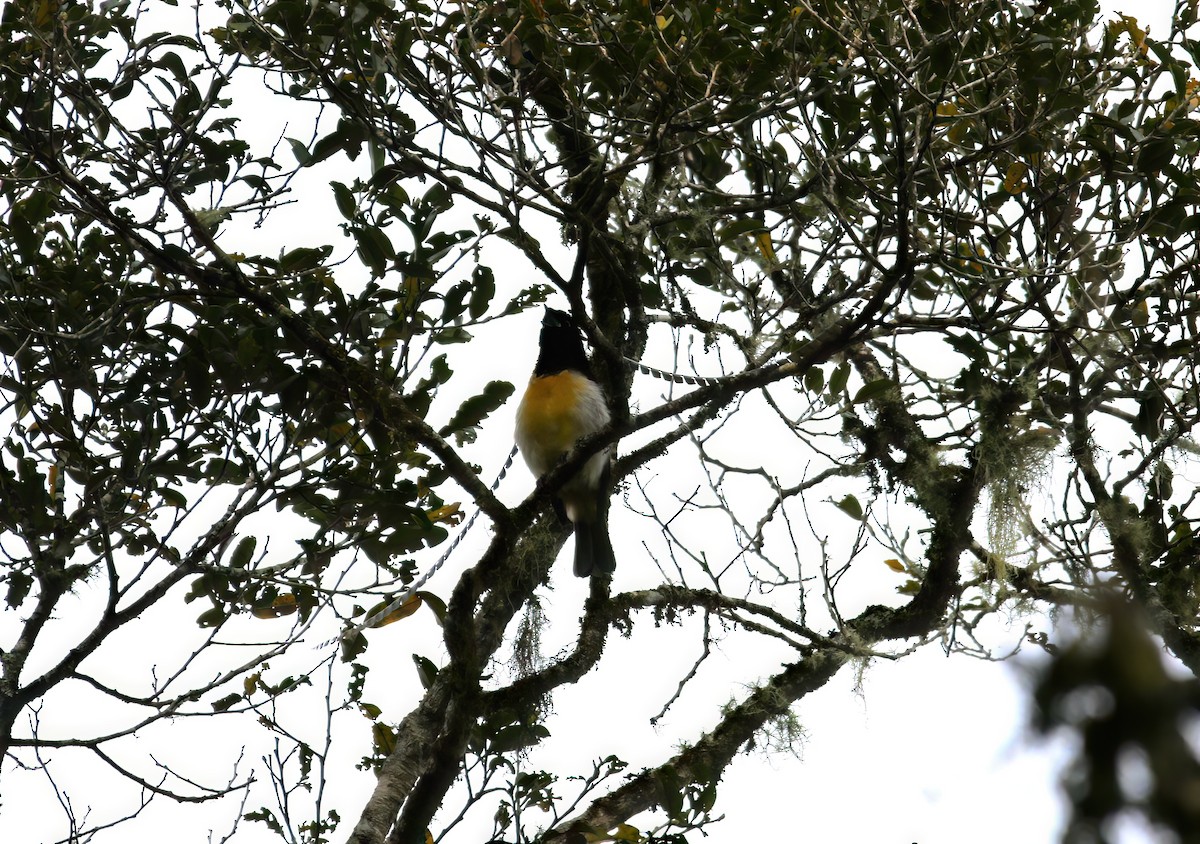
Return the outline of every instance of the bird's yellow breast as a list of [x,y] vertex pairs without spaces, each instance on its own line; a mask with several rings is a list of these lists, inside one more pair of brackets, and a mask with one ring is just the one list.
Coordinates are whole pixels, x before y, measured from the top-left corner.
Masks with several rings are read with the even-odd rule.
[[600,387],[581,374],[573,371],[565,371],[556,374],[532,378],[517,410],[516,439],[521,452],[535,474],[544,474],[568,452],[578,440],[605,427],[610,417]]
[[534,441],[544,450],[562,452],[568,450],[580,436],[576,423],[577,412],[580,396],[589,383],[585,376],[568,371],[532,379],[526,391],[518,413],[518,427],[528,439]]

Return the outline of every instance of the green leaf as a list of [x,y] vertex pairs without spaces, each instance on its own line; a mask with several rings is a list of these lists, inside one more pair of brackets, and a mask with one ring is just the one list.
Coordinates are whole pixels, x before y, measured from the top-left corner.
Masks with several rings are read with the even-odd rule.
[[720,228],[718,238],[721,243],[727,243],[735,239],[740,236],[763,230],[764,227],[761,221],[753,219],[745,219],[733,221]]
[[341,640],[341,657],[342,661],[347,663],[351,662],[367,650],[368,641],[365,635],[361,631],[349,636],[343,636]]
[[655,784],[660,803],[668,818],[674,821],[683,820],[684,790],[683,784],[679,775],[673,768],[665,767],[657,770],[654,775]]
[[234,693],[225,696],[216,701],[212,702],[211,706],[214,712],[222,712],[227,711],[242,700],[244,696]]
[[473,335],[465,329],[457,326],[453,326],[445,329],[434,332],[432,336],[435,343],[445,345],[467,343],[473,339]]
[[345,185],[336,181],[329,183],[334,193],[336,206],[343,217],[348,220],[353,220],[357,215],[357,203],[351,190]]
[[204,477],[208,480],[215,483],[232,483],[239,484],[244,482],[248,476],[247,468],[239,463],[223,458],[212,458],[205,463],[203,470]]
[[804,377],[804,386],[811,392],[816,393],[820,393],[825,383],[824,372],[819,367],[813,366],[806,371]]
[[280,274],[291,275],[313,270],[321,266],[322,262],[332,253],[333,246],[326,245],[318,247],[301,247],[288,252],[281,256],[279,263]]
[[857,392],[852,401],[855,404],[860,404],[884,395],[892,391],[896,384],[890,379],[886,378],[882,378],[867,383],[861,388]]
[[169,488],[161,488],[158,492],[165,505],[181,509],[186,509],[187,505],[187,498],[177,490]]
[[835,400],[842,395],[845,391],[850,372],[850,365],[844,362],[836,366],[829,380],[828,385],[827,392],[831,400]]
[[416,595],[421,597],[425,604],[435,615],[439,624],[444,624],[447,612],[447,608],[445,602],[438,596],[433,593],[424,590],[415,592]]
[[451,419],[439,432],[443,438],[454,434],[459,444],[467,440],[467,432],[475,428],[491,413],[502,405],[513,393],[515,388],[511,383],[503,381],[492,381],[487,384],[482,393],[466,400]]
[[942,335],[946,343],[956,351],[975,363],[987,365],[988,355],[986,350],[983,346],[974,336],[967,334],[960,335],[947,332]]
[[246,820],[263,822],[270,830],[281,837],[285,837],[284,831],[281,825],[271,812],[264,807],[254,812],[250,812],[243,816]]
[[1136,159],[1136,165],[1143,174],[1152,175],[1160,171],[1169,164],[1175,153],[1175,145],[1173,139],[1169,137],[1157,137],[1146,142],[1138,152]]
[[382,276],[386,270],[388,263],[395,258],[395,252],[390,240],[382,230],[375,226],[359,226],[352,229],[352,234],[356,242],[358,254],[363,261],[372,271],[375,276]]
[[338,130],[318,140],[314,145],[311,151],[310,160],[305,163],[309,165],[316,164],[329,158],[338,152],[345,150],[349,145],[360,146],[361,138],[355,139]]
[[472,283],[465,281],[461,281],[452,286],[443,297],[443,303],[442,320],[447,323],[457,320],[467,308],[466,299],[472,288]]
[[248,567],[251,561],[257,542],[257,538],[253,536],[247,536],[239,541],[232,554],[230,560],[230,567],[237,569],[243,569]]
[[505,753],[530,747],[535,745],[543,739],[549,737],[550,733],[545,727],[539,724],[528,725],[520,724],[512,724],[498,730],[489,740],[489,745],[492,751],[498,753]]
[[429,689],[437,676],[438,670],[437,666],[429,659],[413,653],[412,658],[416,667],[419,679],[424,689]]
[[478,319],[483,316],[496,292],[496,286],[494,276],[490,268],[478,265],[473,272],[473,282],[468,309],[470,316],[474,319]]
[[206,628],[217,627],[225,621],[227,615],[224,609],[220,607],[213,607],[200,615],[197,619],[197,625],[202,628]]
[[167,51],[159,56],[155,62],[156,65],[170,71],[177,81],[186,81],[190,78],[185,66],[178,54],[172,51]]
[[375,173],[382,169],[387,163],[386,154],[384,148],[375,139],[373,135],[366,138],[371,165],[372,173]]
[[839,501],[834,502],[837,507],[852,518],[859,521],[863,519],[864,515],[862,507],[855,495],[848,494]]
[[303,142],[290,138],[285,138],[290,146],[293,154],[297,161],[302,166],[306,166],[311,162],[312,158],[307,147]]

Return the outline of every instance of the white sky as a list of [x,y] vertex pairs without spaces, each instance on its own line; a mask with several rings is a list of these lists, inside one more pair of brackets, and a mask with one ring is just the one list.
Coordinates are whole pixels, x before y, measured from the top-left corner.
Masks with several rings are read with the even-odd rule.
[[[1056,785],[1058,769],[1069,748],[1065,739],[1045,743],[1029,737],[1025,675],[1033,654],[999,666],[962,657],[946,658],[935,644],[897,662],[875,659],[858,678],[849,668],[795,709],[806,735],[796,755],[755,753],[740,756],[725,774],[716,808],[727,820],[711,829],[710,841],[782,841],[956,844],[967,839],[975,844],[1051,844],[1062,827],[1062,804]],[[529,759],[535,765],[562,752],[581,758],[617,753],[631,763],[630,770],[659,761],[665,749],[714,725],[721,694],[706,697],[700,690],[728,688],[737,697],[745,692],[737,686],[769,672],[779,656],[743,646],[737,636],[716,650],[702,669],[696,690],[686,693],[657,728],[647,724],[697,653],[695,627],[651,629],[643,618],[629,641],[612,635],[601,672],[556,695],[556,713],[547,723],[553,737]],[[372,632],[372,668],[367,699],[384,705],[395,722],[421,692],[408,655],[414,651],[436,658],[440,632],[424,612],[410,621]],[[23,774],[5,788],[0,809],[0,842],[38,842],[60,833],[45,826],[57,811],[46,788]],[[347,834],[372,784],[371,776],[352,770],[362,746],[344,748],[342,761],[335,763],[336,793],[331,802],[346,819],[336,841]],[[111,839],[133,843],[163,841],[200,842],[208,840],[208,823],[180,830],[173,807],[166,805]],[[206,744],[194,748],[198,770],[213,755],[213,777],[225,774],[228,748],[245,741],[251,758],[267,749],[262,731],[230,736],[223,721],[210,738],[223,751],[211,755]],[[556,633],[566,642],[585,595],[583,582],[560,577],[546,597],[549,613],[567,621]],[[477,374],[481,382],[496,377],[520,383],[532,364],[532,346],[519,354],[486,362]],[[1155,32],[1166,33],[1170,2],[1147,0],[1135,5],[1105,1],[1104,10],[1131,13]],[[614,511],[614,537],[619,559],[638,556],[636,516]],[[658,583],[657,572],[620,568],[613,588],[645,588]],[[533,487],[519,463],[501,491],[513,503]],[[97,767],[75,800],[108,810],[90,789],[112,777]],[[864,602],[873,588],[889,594],[900,581],[881,564],[874,583],[862,585]],[[457,567],[452,564],[428,588],[446,596]],[[484,462],[486,474],[499,465],[507,444],[483,443],[498,456]],[[1009,631],[995,630],[999,642],[1019,639],[1024,620],[1017,618]],[[275,840],[246,824],[237,842]],[[1152,841],[1143,830],[1129,829],[1119,838],[1125,844]],[[234,806],[222,806],[212,813],[217,836]],[[459,559],[468,560],[484,539],[480,534],[462,546]],[[339,729],[365,733],[365,722],[346,715]],[[511,406],[497,417],[498,429],[511,424]],[[170,741],[170,731],[162,730],[142,742]],[[46,713],[47,718],[78,719],[82,713]],[[6,638],[11,620],[0,615],[0,638]],[[454,840],[481,841],[479,831]],[[535,336],[533,313],[526,337]],[[296,660],[316,660],[315,651]]]

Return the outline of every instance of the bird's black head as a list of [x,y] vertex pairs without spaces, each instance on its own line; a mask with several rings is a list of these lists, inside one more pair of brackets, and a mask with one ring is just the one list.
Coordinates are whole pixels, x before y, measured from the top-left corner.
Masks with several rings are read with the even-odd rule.
[[559,310],[547,307],[543,318],[540,336],[540,350],[534,374],[538,376],[549,375],[568,370],[578,371],[590,377],[590,367],[582,340],[582,335],[569,313]]
[[548,327],[555,328],[575,328],[574,322],[570,314],[571,313],[546,306],[543,321],[543,330]]

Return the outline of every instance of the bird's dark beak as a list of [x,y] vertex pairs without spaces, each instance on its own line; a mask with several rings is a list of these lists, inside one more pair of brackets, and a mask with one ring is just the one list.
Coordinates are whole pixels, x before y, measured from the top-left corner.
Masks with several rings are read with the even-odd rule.
[[568,328],[574,324],[569,313],[546,306],[543,322],[543,326],[557,328]]

